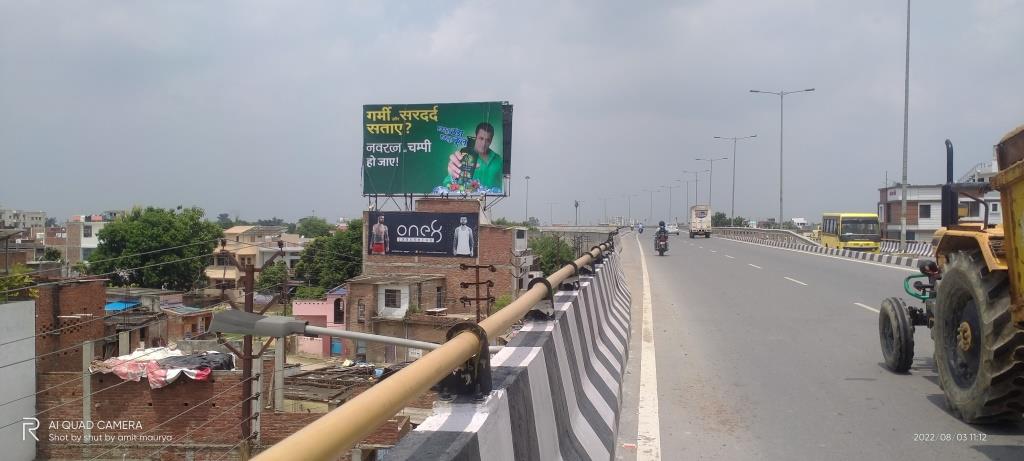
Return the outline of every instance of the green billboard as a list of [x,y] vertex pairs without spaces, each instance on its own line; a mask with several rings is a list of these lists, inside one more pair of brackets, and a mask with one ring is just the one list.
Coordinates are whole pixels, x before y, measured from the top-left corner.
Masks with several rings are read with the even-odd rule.
[[506,196],[504,180],[510,173],[512,105],[500,102],[476,102],[472,103],[397,104],[363,105],[363,195],[479,195]]

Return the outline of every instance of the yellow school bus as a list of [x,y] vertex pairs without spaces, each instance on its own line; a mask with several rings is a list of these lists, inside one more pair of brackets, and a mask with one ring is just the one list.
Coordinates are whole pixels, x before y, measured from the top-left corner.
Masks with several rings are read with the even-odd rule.
[[827,248],[843,249],[879,253],[880,245],[880,231],[878,215],[874,213],[825,213],[822,219],[820,235],[820,243]]

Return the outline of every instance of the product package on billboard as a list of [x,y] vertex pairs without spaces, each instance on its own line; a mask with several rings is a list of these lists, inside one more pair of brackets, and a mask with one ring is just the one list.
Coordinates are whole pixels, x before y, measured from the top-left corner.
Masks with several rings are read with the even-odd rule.
[[367,234],[368,238],[367,253],[371,255],[415,255],[461,257],[477,257],[478,244],[479,216],[475,213],[434,213],[412,212],[369,212]]
[[507,195],[504,186],[504,178],[510,174],[512,106],[501,102],[420,104],[406,105],[363,105],[363,195]]

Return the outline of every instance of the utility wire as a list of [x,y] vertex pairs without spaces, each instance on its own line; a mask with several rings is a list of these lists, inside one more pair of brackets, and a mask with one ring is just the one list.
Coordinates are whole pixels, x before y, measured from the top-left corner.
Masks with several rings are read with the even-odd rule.
[[[220,238],[206,240],[170,247],[162,248],[144,252],[125,255],[94,261],[89,261],[90,264],[93,264],[112,261],[136,256],[140,256],[192,246],[218,241]],[[52,272],[54,269],[39,269],[41,270],[32,271],[20,274],[11,274],[0,276],[1,279],[23,275],[29,275],[46,272]]]

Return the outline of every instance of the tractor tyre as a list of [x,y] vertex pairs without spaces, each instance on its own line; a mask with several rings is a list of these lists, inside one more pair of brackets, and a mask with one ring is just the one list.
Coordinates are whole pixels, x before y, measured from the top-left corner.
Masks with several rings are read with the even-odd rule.
[[1024,332],[1011,323],[1009,286],[1010,282],[1006,271],[989,271],[980,253],[976,251],[960,251],[950,254],[938,286],[935,310],[935,322],[932,334],[935,344],[934,358],[940,381],[950,411],[965,422],[977,424],[1024,420]]
[[882,301],[879,316],[879,333],[885,366],[891,371],[897,373],[907,373],[912,363],[914,355],[914,336],[915,328],[910,319],[909,309],[901,298],[893,297]]

